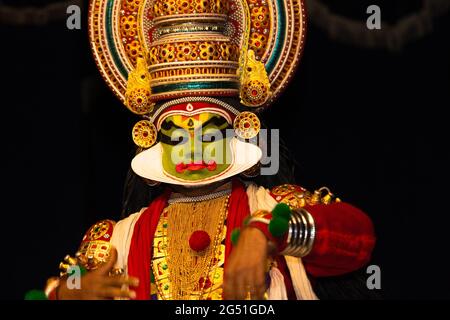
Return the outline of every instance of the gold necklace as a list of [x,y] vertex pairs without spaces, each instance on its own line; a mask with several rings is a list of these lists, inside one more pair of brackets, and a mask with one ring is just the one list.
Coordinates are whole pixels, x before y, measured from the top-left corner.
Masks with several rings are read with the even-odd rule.
[[[228,209],[228,205],[229,195],[206,201],[186,203],[174,203],[167,207],[167,225],[163,232],[164,248],[169,273],[170,291],[171,298],[175,300],[183,300],[191,298],[191,292],[199,292],[198,298],[201,299],[204,293],[204,285],[202,285],[201,280],[206,281],[213,265],[214,259],[218,252],[224,227],[224,223]],[[193,232],[198,230],[204,231],[212,238],[209,246],[202,251],[196,252],[189,247],[189,238]]]

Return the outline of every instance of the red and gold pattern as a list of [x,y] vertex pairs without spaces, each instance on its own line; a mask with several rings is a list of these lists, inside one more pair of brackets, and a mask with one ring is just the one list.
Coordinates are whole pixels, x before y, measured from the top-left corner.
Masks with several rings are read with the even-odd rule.
[[334,195],[328,188],[324,187],[317,190],[312,193],[309,191],[297,185],[283,184],[284,185],[277,186],[271,189],[270,193],[273,198],[278,202],[285,203],[292,209],[302,208],[307,205],[325,204],[329,204],[333,202],[340,202],[341,200]]
[[[154,24],[162,19],[184,15],[190,15],[195,11],[199,17],[225,17],[225,30],[224,34],[230,38],[233,45],[241,47],[244,41],[243,36],[247,18],[243,16],[243,3],[247,4],[250,11],[250,29],[248,33],[248,49],[254,50],[256,59],[272,65],[269,73],[270,87],[273,93],[270,98],[264,105],[272,103],[284,88],[291,77],[298,62],[303,46],[305,31],[305,16],[303,0],[284,1],[280,0],[174,0],[170,1],[138,0],[91,0],[89,16],[89,32],[95,59],[102,74],[108,84],[121,100],[125,102],[125,95],[127,83],[127,74],[136,66],[137,58],[145,56],[157,36],[157,29]],[[164,99],[186,95],[189,91],[182,93],[178,92],[171,94],[155,94],[155,99]],[[228,96],[232,94],[231,90],[213,88],[211,94]],[[186,71],[177,74],[187,76],[197,71],[189,66]],[[230,58],[223,61],[234,61],[232,48]],[[229,68],[224,68],[228,77],[231,73]],[[278,41],[280,35],[284,35],[282,42]],[[183,59],[181,52],[178,56]],[[195,95],[201,94],[196,90]],[[208,95],[206,91],[201,95]],[[154,78],[159,77],[156,73]]]
[[181,79],[188,77],[190,80],[203,79],[207,74],[210,79],[214,78],[219,79],[226,78],[224,79],[234,78],[236,71],[236,67],[232,65],[226,65],[224,64],[208,66],[203,66],[199,67],[194,64],[186,65],[182,68],[175,69],[171,68],[160,68],[156,71],[152,73],[152,78],[151,83],[176,83]]
[[248,106],[261,106],[270,96],[269,92],[270,92],[266,85],[258,79],[253,79],[242,83],[241,95],[242,103]]
[[221,14],[228,14],[228,0],[156,0],[154,6],[154,12],[155,16],[161,16],[183,14],[210,13]]
[[259,60],[264,57],[264,54],[266,51],[268,43],[270,30],[270,13],[269,8],[268,1],[260,0],[247,0],[250,9],[251,19],[251,30],[249,44],[249,49],[252,49],[255,53],[257,59]]
[[254,113],[245,111],[240,113],[235,119],[233,124],[236,134],[240,137],[244,139],[250,139],[257,136],[260,130],[261,126],[259,119]]
[[106,40],[103,35],[104,26],[103,25],[102,13],[106,4],[104,0],[92,0],[90,3],[89,17],[90,40],[91,46],[97,66],[110,89],[114,92],[121,101],[125,104],[126,80],[120,74],[116,66],[112,62],[111,55],[107,48]]
[[304,0],[292,0],[292,6],[288,16],[288,29],[292,32],[287,42],[291,43],[290,47],[284,47],[282,54],[280,57],[280,61],[284,61],[284,64],[278,64],[269,76],[273,93],[269,99],[268,104],[272,104],[284,90],[294,74],[300,60],[303,51],[306,31],[306,17]]
[[182,41],[184,42],[165,43],[165,44],[152,46],[148,55],[149,57],[149,61],[152,65],[156,64],[172,62],[197,61],[201,60],[218,61],[238,61],[238,47],[235,45],[226,41],[213,41],[191,42]]
[[140,147],[146,149],[152,146],[156,142],[157,138],[157,132],[156,128],[154,124],[147,120],[142,120],[137,122],[133,128],[132,133],[132,137],[135,144]]
[[112,230],[113,225],[107,220],[99,222],[90,228],[87,234],[87,240],[98,240],[102,238],[107,240],[109,239],[111,235],[108,231]]
[[292,209],[303,207],[306,205],[306,199],[309,192],[305,189],[301,187],[296,185],[286,184],[274,187],[270,192],[273,198],[278,202],[286,203]]
[[[157,1],[153,7],[154,13],[153,23],[156,34],[149,46],[149,59],[150,66],[149,70],[152,78],[151,86],[155,93],[151,98],[155,101],[166,99],[172,94],[184,95],[188,96],[194,90],[198,96],[200,90],[206,96],[217,95],[217,89],[228,91],[228,95],[236,94],[239,80],[236,74],[239,59],[238,46],[232,42],[230,35],[225,33],[226,16],[228,0],[203,0],[199,1],[189,0],[171,0],[167,1]],[[168,71],[169,76],[160,77],[160,69]],[[226,72],[223,76],[220,71],[224,66]]]
[[136,88],[128,92],[127,103],[127,104],[132,112],[138,114],[144,114],[148,113],[151,109],[152,107],[152,103],[150,100],[150,90],[142,87],[140,88]]
[[121,0],[120,20],[119,29],[125,51],[127,56],[130,60],[133,66],[136,66],[137,58],[145,56],[142,43],[142,39],[139,38],[139,34],[138,27],[139,22],[137,19],[140,8],[144,1],[142,0]]
[[111,248],[110,240],[112,235],[115,224],[115,222],[111,220],[104,220],[96,223],[88,230],[83,239],[76,256],[80,260],[84,262],[85,266],[88,270],[96,269],[99,265],[105,262],[109,256]]

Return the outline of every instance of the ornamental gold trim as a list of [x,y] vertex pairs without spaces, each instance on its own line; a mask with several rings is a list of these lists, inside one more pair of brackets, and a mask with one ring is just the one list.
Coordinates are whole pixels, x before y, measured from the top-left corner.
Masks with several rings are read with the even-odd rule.
[[137,61],[137,67],[131,72],[129,74],[126,93],[125,96],[125,104],[129,110],[136,114],[143,115],[148,113],[153,110],[154,105],[151,101],[150,76],[147,64],[144,58],[139,58]]

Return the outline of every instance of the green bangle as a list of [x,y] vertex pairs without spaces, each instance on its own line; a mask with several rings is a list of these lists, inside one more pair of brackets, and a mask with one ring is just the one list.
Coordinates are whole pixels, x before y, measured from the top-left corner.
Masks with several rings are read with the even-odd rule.
[[34,289],[29,291],[25,294],[24,300],[48,300],[48,298],[43,290],[38,290]]
[[270,222],[268,227],[269,231],[273,236],[277,238],[281,237],[288,231],[289,227],[289,222],[292,213],[290,208],[287,204],[283,203],[278,203],[272,211],[272,218]]
[[231,241],[234,247],[237,243],[240,235],[240,230],[239,228],[235,228],[232,232],[231,235]]

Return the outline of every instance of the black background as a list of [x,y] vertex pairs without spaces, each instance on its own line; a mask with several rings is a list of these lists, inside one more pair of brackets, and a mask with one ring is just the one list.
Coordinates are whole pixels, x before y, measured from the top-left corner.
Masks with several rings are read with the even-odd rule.
[[[450,298],[450,270],[447,257],[449,240],[447,175],[449,161],[448,120],[446,110],[449,105],[449,12],[433,21],[433,32],[399,50],[371,49],[336,42],[310,21],[303,59],[294,79],[282,98],[266,114],[266,122],[273,128],[279,128],[299,164],[296,175],[298,183],[310,189],[326,185],[342,198],[366,211],[374,221],[378,239],[373,263],[380,265],[382,276],[382,293],[385,298]],[[118,219],[121,207],[123,182],[134,150],[129,131],[136,120],[116,99],[100,77],[90,52],[86,24],[79,30],[68,31],[63,17],[43,26],[21,26],[1,25],[2,82],[1,109],[2,164],[1,247],[2,299],[21,299],[28,289],[44,287],[46,278],[56,274],[59,261],[68,253],[74,253],[84,232],[96,220],[104,218]],[[368,4],[378,4],[382,10],[383,23],[392,23],[420,9],[422,1],[326,1],[335,12],[365,22]],[[14,1],[0,2],[18,7],[28,5],[42,6],[52,1]],[[83,21],[87,19],[87,5],[82,9]]]

